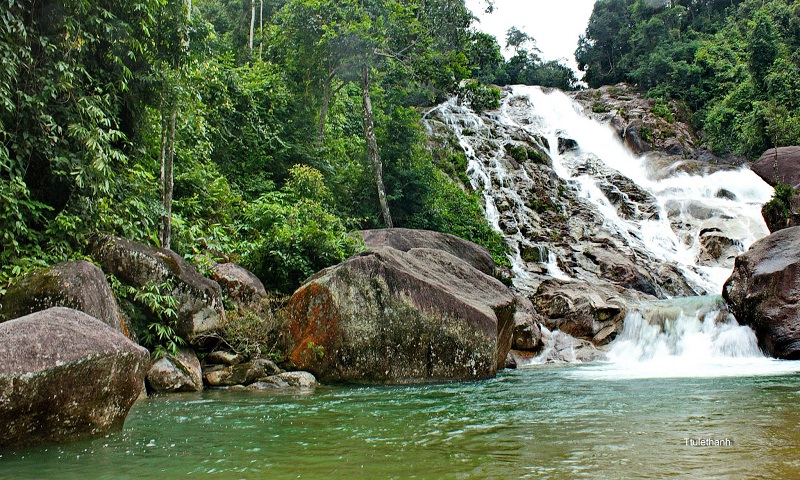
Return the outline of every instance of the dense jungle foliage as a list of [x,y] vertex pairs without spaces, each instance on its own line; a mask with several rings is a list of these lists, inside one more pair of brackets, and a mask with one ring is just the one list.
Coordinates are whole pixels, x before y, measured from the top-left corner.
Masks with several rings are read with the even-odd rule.
[[769,147],[800,144],[800,0],[598,0],[576,54],[580,68],[585,72],[584,80],[592,87],[620,82],[635,83],[653,98],[669,98],[684,102],[696,128],[704,133],[707,147],[718,153],[757,157]]
[[459,180],[465,159],[433,154],[419,122],[421,109],[459,93],[480,108],[491,107],[500,95],[491,82],[514,82],[553,70],[552,81],[569,88],[575,79],[559,65],[541,62],[529,37],[516,38],[516,57],[507,63],[495,38],[472,30],[472,15],[459,0],[338,1],[328,0],[44,0],[7,0],[0,11],[0,295],[13,277],[36,267],[83,256],[88,236],[99,230],[151,244],[165,243],[184,256],[228,256],[256,272],[269,289],[290,292],[309,274],[346,258],[360,247],[349,231],[383,226],[373,169],[367,158],[363,94],[369,94],[386,195],[395,226],[446,231],[485,245],[503,262],[505,246],[483,217],[479,196]]

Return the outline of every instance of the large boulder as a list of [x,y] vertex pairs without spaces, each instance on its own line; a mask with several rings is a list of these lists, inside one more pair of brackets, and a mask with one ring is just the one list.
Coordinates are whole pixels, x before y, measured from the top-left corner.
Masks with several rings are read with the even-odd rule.
[[774,357],[786,359],[800,359],[800,227],[791,227],[777,232],[754,243],[748,251],[736,259],[733,273],[723,287],[723,296],[739,323],[749,326],[754,329],[760,345],[763,350]]
[[298,368],[312,372],[323,382],[342,382],[376,384],[394,384],[483,379],[493,377],[503,366],[510,344],[516,302],[509,289],[497,280],[479,271],[466,262],[444,251],[429,249],[411,249],[407,252],[385,247],[378,247],[359,254],[341,264],[322,271],[313,277],[292,296],[287,309],[290,320],[290,332],[295,346],[289,356]]
[[361,234],[367,247],[390,247],[405,252],[415,248],[423,248],[439,250],[446,252],[465,261],[483,273],[490,275],[494,274],[495,264],[491,254],[487,249],[474,243],[449,234],[431,231],[399,228],[386,229],[362,230]]
[[170,282],[173,288],[170,294],[178,301],[179,307],[176,333],[191,341],[198,335],[215,329],[225,317],[225,313],[219,284],[205,277],[195,268],[171,250],[155,248],[114,236],[107,235],[96,238],[91,244],[91,253],[94,259],[100,263],[106,272],[111,273],[124,282],[137,288],[150,284],[159,284]]
[[800,146],[783,147],[773,148],[765,151],[762,155],[755,163],[751,165],[751,169],[767,183],[773,187],[779,183],[791,185],[795,187],[800,187]]
[[0,319],[12,319],[57,306],[62,306],[81,311],[100,320],[131,338],[132,332],[123,320],[116,301],[102,270],[96,266],[86,261],[74,261],[57,264],[45,269],[38,270],[16,281],[8,290],[0,306]]
[[79,311],[62,307],[55,307],[0,324],[0,422],[3,426],[3,433],[0,437],[0,448],[10,448],[100,436],[110,431],[121,429],[128,411],[140,394],[149,363],[149,352],[129,340],[121,333],[102,322]]
[[160,393],[183,392],[194,392],[203,390],[203,377],[200,363],[194,351],[188,348],[182,348],[174,355],[167,355],[163,356],[152,364],[146,376],[146,385],[149,390]]
[[213,267],[212,279],[219,284],[224,295],[229,299],[241,306],[256,304],[268,296],[263,284],[256,276],[236,263],[230,262],[228,263],[216,263]]

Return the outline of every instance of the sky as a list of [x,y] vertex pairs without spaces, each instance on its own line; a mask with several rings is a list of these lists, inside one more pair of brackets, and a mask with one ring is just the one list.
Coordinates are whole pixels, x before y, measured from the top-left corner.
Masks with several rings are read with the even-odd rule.
[[[484,13],[486,2],[482,0],[466,0],[466,4],[480,20],[475,28],[496,36],[501,47],[505,46],[505,33],[511,26],[515,26],[534,38],[544,60],[555,60],[566,58],[566,64],[577,71],[577,66],[574,57],[579,35],[585,31],[595,0],[495,0],[495,8],[493,13],[489,14]],[[508,57],[510,52],[504,52]]]

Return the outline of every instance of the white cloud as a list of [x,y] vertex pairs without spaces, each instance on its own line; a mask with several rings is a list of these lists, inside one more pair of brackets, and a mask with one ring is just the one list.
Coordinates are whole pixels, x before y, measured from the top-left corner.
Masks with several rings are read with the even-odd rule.
[[566,59],[566,64],[577,71],[577,65],[574,58],[579,36],[585,32],[595,0],[495,0],[495,11],[489,15],[484,12],[486,3],[482,0],[466,0],[466,4],[480,20],[476,28],[497,37],[501,47],[505,47],[505,33],[513,25],[534,38],[544,60]]

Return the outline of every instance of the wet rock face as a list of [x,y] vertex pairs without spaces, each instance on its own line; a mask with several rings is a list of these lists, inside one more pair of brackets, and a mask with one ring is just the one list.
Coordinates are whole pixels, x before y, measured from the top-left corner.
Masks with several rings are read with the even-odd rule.
[[441,250],[412,248],[407,252],[385,247],[377,247],[361,253],[341,264],[321,272],[312,278],[293,295],[288,307],[291,335],[295,345],[289,357],[300,369],[310,371],[325,383],[338,382],[377,384],[394,384],[483,379],[494,376],[498,368],[503,368],[506,355],[510,348],[516,302],[510,290],[497,280],[481,272],[462,260]]
[[751,169],[767,183],[773,187],[779,183],[791,185],[795,187],[800,187],[800,146],[791,146],[787,147],[782,147],[770,149],[763,153],[761,157],[751,166]]
[[800,359],[800,227],[792,227],[780,231],[762,239],[752,245],[749,251],[736,259],[733,273],[724,285],[723,296],[739,323],[749,326],[755,330],[761,348],[774,357],[786,359]]
[[631,304],[639,304],[643,299],[654,298],[632,290],[628,290],[608,284],[594,284],[583,281],[573,281],[567,282],[551,279],[542,283],[533,299],[538,312],[544,317],[544,325],[550,330],[558,330],[573,337],[588,340],[597,345],[603,345],[614,339],[622,330],[623,322]]
[[3,434],[0,438],[0,448],[5,449],[45,443],[52,443],[99,436],[122,428],[126,415],[140,393],[149,363],[149,352],[129,340],[121,333],[102,322],[79,311],[62,307],[55,307],[0,324],[0,422],[3,426]]
[[173,289],[170,293],[179,303],[178,319],[176,333],[191,342],[197,335],[214,329],[225,316],[220,287],[217,283],[205,277],[181,257],[171,250],[159,249],[113,236],[101,236],[92,243],[91,249],[92,257],[101,264],[106,272],[111,273],[124,282],[138,288],[148,284],[160,284],[167,281],[172,282]]
[[449,234],[424,230],[394,228],[389,229],[361,230],[361,234],[367,247],[390,247],[405,252],[415,248],[422,248],[440,250],[448,253],[464,261],[485,274],[494,275],[495,264],[490,252],[485,248],[474,243]]
[[102,321],[111,327],[122,332],[130,338],[132,333],[122,318],[116,301],[103,272],[96,266],[86,261],[75,261],[56,264],[46,269],[36,271],[19,280],[9,288],[0,306],[0,319],[9,320],[57,306],[72,308],[83,312]]

